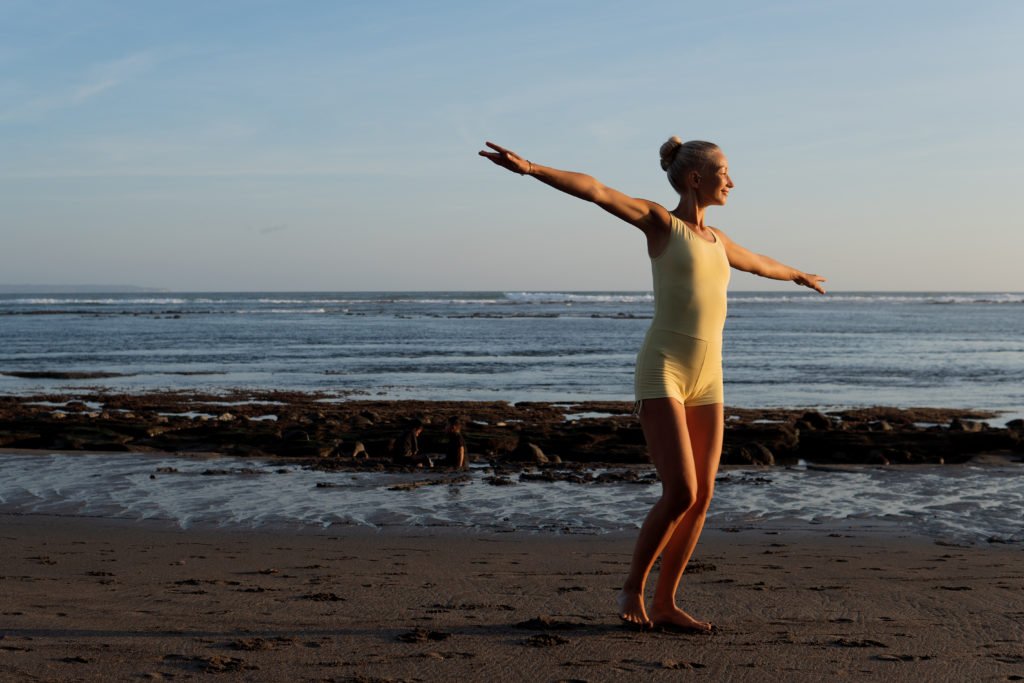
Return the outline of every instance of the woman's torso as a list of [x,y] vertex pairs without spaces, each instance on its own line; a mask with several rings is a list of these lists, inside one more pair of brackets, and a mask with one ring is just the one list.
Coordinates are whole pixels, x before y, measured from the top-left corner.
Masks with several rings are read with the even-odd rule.
[[661,254],[651,259],[654,297],[654,315],[650,330],[665,330],[687,335],[710,342],[720,343],[726,315],[727,290],[730,274],[729,264],[721,239],[716,236],[715,242],[707,241],[699,236],[677,217],[671,214],[670,239]]

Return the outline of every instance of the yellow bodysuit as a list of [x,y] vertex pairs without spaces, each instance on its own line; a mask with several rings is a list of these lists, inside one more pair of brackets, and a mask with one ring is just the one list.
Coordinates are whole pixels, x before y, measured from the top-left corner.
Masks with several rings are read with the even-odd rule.
[[636,413],[644,399],[671,397],[688,406],[705,405],[724,402],[722,364],[722,335],[727,309],[727,287],[730,275],[730,266],[720,237],[710,242],[696,235],[684,222],[672,215],[670,239],[664,251],[652,260],[654,316],[636,361],[635,385]]

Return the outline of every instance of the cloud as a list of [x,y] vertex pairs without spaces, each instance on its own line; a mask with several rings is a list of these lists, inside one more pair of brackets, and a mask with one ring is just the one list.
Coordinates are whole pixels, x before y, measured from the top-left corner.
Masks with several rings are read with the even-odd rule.
[[24,101],[12,107],[0,110],[0,123],[9,123],[34,118],[47,113],[75,107],[83,104],[107,91],[117,88],[131,81],[152,68],[155,58],[152,52],[146,51],[127,56],[117,60],[97,63],[87,67],[76,85],[59,92],[40,95]]

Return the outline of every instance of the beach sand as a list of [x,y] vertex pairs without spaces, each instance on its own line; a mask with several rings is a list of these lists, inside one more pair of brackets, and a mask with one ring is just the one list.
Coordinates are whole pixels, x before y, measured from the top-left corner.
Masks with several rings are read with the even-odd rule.
[[0,679],[7,681],[185,680],[211,675],[222,681],[648,681],[692,679],[731,681],[877,680],[924,681],[1024,680],[1024,556],[1019,545],[950,546],[917,537],[846,527],[804,526],[706,531],[684,583],[683,605],[720,628],[711,636],[632,631],[618,625],[613,601],[628,565],[633,535],[569,536],[476,533],[447,529],[181,530],[160,522],[0,515],[3,551],[0,563]]

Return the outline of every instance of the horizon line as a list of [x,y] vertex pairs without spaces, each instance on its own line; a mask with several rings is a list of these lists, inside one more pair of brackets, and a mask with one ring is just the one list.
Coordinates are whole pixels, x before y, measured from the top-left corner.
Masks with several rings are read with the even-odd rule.
[[[376,293],[494,293],[518,292],[535,294],[554,293],[582,294],[603,293],[651,293],[653,289],[579,289],[557,288],[530,289],[516,288],[484,289],[258,289],[179,289],[126,285],[89,285],[85,284],[67,285],[42,285],[0,284],[0,294],[55,294],[60,293],[73,294],[78,293],[101,294],[164,293],[198,294],[204,293],[242,294],[265,293],[292,293],[296,294],[345,293],[371,294]],[[957,289],[830,289],[824,296],[831,294],[869,293],[874,294],[884,293],[977,294],[1024,294],[1024,290]],[[738,293],[781,294],[786,292],[775,289],[738,289],[728,291]],[[813,294],[812,290],[800,288],[789,293]]]

